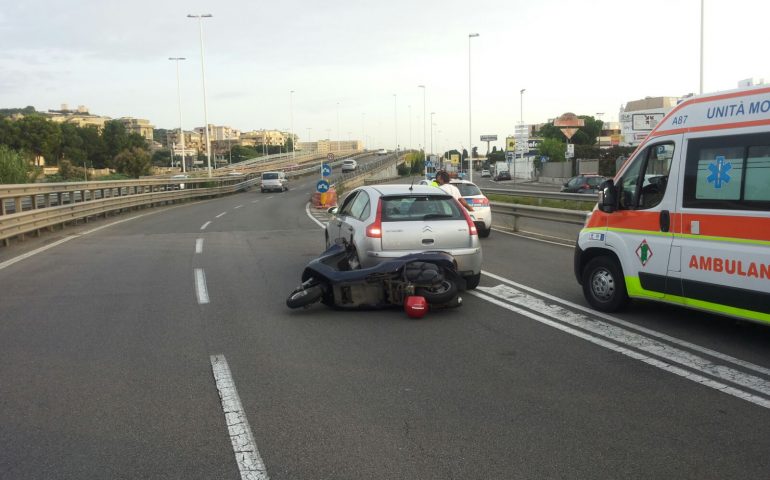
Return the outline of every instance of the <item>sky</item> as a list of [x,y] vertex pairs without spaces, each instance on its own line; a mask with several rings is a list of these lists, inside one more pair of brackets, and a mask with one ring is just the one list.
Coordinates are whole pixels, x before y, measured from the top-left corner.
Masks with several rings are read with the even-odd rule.
[[[255,2],[251,0],[132,0],[0,0],[0,108],[33,106],[40,111],[85,105],[91,113],[116,118],[127,116],[147,119],[158,128],[179,128],[176,66],[168,57],[186,57],[180,64],[181,123],[186,130],[204,124],[199,21],[187,14],[212,14],[202,22],[208,122],[247,131],[261,128],[292,130],[304,141],[322,138],[363,139],[369,148],[430,147],[432,114],[434,152],[480,144],[479,135],[497,135],[499,147],[520,121],[539,124],[569,111],[616,122],[621,105],[648,96],[678,96],[699,92],[700,0],[595,0],[588,2],[557,0],[357,0]],[[734,89],[745,78],[770,78],[770,37],[767,33],[770,0],[705,0],[704,39],[704,92]],[[469,43],[471,111],[469,119]]]

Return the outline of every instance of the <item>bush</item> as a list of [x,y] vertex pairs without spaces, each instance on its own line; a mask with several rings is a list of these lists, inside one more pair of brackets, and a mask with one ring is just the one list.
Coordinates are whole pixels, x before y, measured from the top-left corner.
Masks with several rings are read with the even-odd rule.
[[20,153],[4,145],[0,145],[0,184],[14,184],[29,183],[35,180],[40,171],[34,167],[31,162]]

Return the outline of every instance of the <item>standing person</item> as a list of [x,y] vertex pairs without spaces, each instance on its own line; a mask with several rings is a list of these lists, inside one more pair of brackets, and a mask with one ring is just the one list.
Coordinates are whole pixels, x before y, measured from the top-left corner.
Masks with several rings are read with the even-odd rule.
[[469,211],[474,211],[473,207],[470,206],[467,202],[462,196],[458,188],[453,185],[449,183],[450,179],[449,174],[445,171],[441,171],[437,172],[436,176],[436,180],[442,190],[451,195],[464,207]]

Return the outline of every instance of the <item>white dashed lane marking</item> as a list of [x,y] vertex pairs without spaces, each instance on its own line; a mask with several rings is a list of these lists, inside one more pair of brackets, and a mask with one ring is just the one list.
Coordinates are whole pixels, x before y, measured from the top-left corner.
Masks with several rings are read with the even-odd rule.
[[200,227],[200,230],[205,230],[211,223],[211,221],[209,221],[205,223]]

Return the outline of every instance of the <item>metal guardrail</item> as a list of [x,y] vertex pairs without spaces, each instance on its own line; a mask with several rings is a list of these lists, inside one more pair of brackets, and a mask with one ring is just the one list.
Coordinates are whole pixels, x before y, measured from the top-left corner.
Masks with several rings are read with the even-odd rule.
[[[69,222],[127,209],[164,204],[196,198],[203,198],[221,195],[243,190],[254,184],[259,178],[248,179],[244,177],[226,176],[209,178],[163,179],[148,179],[125,181],[82,182],[70,183],[9,185],[0,186],[0,240],[7,246],[11,238],[23,235]],[[14,213],[8,213],[8,202],[12,202]]]
[[568,193],[528,190],[489,188],[482,188],[482,191],[486,194],[495,194],[516,197],[523,197],[544,199],[565,200],[570,200],[596,203],[598,194],[590,194]]
[[512,230],[517,232],[518,228],[518,218],[530,218],[540,220],[571,224],[576,225],[584,225],[590,212],[555,208],[533,206],[507,203],[501,202],[490,202],[491,209],[493,214],[508,216],[513,217],[513,223]]

